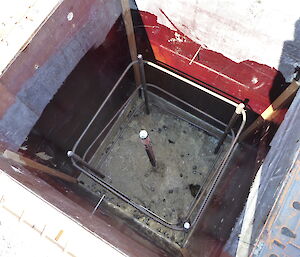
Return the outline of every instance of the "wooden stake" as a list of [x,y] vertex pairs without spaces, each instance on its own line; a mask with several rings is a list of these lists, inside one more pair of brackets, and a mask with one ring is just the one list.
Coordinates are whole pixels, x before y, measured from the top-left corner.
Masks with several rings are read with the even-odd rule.
[[11,151],[6,149],[2,156],[13,161],[19,164],[29,167],[33,168],[38,171],[43,172],[48,174],[59,178],[68,182],[75,183],[77,183],[77,179],[73,177],[61,172],[51,168],[39,163],[34,161],[19,154]]
[[[129,2],[128,0],[121,0],[123,18],[125,25],[127,36],[130,53],[132,61],[136,61],[137,59],[137,50],[135,37],[132,19],[130,7]],[[138,64],[136,64],[132,67],[134,68],[134,72],[136,84],[137,86],[141,85],[141,80],[139,68]]]
[[245,140],[249,136],[254,133],[254,131],[259,129],[264,123],[264,121],[272,121],[279,113],[279,109],[283,107],[286,103],[288,103],[296,93],[299,88],[300,84],[300,82],[296,80],[293,80],[291,84],[284,91],[257,119],[243,132],[239,139],[239,141],[241,141]]

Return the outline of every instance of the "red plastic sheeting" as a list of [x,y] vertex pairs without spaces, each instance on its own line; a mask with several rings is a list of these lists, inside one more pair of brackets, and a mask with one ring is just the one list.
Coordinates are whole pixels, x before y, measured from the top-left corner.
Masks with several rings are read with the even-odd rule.
[[[157,17],[150,13],[141,11],[140,13],[156,60],[160,61],[188,74],[213,86],[218,88],[223,91],[242,100],[246,98],[250,99],[249,104],[254,111],[260,114],[271,104],[270,93],[272,87],[279,86],[281,81],[275,85],[274,80],[278,75],[278,71],[274,68],[249,60],[238,63],[233,61],[221,54],[208,49],[203,44],[202,46],[193,41],[179,30],[175,31],[157,22]],[[175,27],[170,18],[166,17]]]

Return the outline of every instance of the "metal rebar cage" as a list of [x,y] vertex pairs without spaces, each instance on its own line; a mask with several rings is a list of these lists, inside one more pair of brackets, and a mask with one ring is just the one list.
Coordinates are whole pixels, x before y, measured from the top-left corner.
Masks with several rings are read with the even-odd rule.
[[[74,166],[87,176],[99,184],[106,190],[110,192],[145,215],[168,228],[180,231],[190,231],[194,226],[203,212],[222,175],[227,162],[236,145],[238,138],[246,123],[246,113],[243,104],[238,104],[227,98],[172,71],[152,62],[143,60],[140,54],[138,60],[130,63],[119,78],[79,138],[76,142],[72,150],[67,153],[71,159]],[[149,112],[148,100],[149,90],[157,91],[161,94],[180,102],[202,115],[206,117],[206,120],[210,120],[222,127],[224,132],[219,135],[219,147],[222,143],[229,132],[231,136],[231,141],[227,150],[218,156],[219,160],[213,167],[213,171],[211,176],[206,179],[210,182],[205,184],[205,189],[198,192],[191,204],[185,219],[177,223],[171,223],[145,207],[135,202],[125,194],[103,179],[104,175],[89,163],[89,156],[92,150],[102,136],[104,132],[108,130],[125,109],[138,94],[143,98],[145,103],[146,113]],[[232,106],[235,110],[232,118],[228,124],[224,123],[201,110],[173,95],[158,86],[146,82],[145,76],[144,65],[147,65],[177,79],[206,93]],[[94,138],[91,144],[86,147],[83,154],[78,154],[78,148],[88,133],[97,118],[102,115],[102,111],[105,106],[119,86],[122,81],[128,72],[134,65],[139,65],[142,84],[136,88],[118,110],[109,120],[104,127]],[[241,123],[235,134],[232,128],[233,124],[240,115],[241,117]]]

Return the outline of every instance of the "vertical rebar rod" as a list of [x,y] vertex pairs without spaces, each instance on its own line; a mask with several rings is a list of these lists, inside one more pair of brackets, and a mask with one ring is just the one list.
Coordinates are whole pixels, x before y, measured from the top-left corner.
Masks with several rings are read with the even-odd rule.
[[140,72],[142,87],[144,97],[146,113],[148,116],[150,113],[150,112],[148,100],[148,94],[145,73],[144,67],[144,63],[143,58],[141,54],[139,54],[138,57],[139,68]]
[[93,210],[92,215],[94,215],[94,214],[104,199],[105,197],[105,195],[102,195],[102,196]]
[[144,146],[150,162],[153,167],[156,167],[156,161],[152,146],[150,138],[146,130],[141,130],[139,134],[140,139]]
[[241,114],[245,106],[244,103],[240,103],[236,108],[234,113],[231,118],[224,132],[219,141],[217,146],[214,151],[215,155],[216,154],[219,152],[220,148],[225,140],[228,134],[235,124],[238,118]]

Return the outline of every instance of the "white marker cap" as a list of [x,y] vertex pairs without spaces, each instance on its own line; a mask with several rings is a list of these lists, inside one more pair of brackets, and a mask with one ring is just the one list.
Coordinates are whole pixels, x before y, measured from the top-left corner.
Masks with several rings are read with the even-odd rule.
[[245,105],[242,103],[240,103],[236,108],[235,112],[238,114],[241,114],[243,109],[245,108]]
[[189,222],[185,222],[183,226],[184,228],[188,230],[190,227],[190,223]]
[[148,136],[148,132],[145,130],[141,130],[139,133],[139,137],[142,139],[146,139]]

